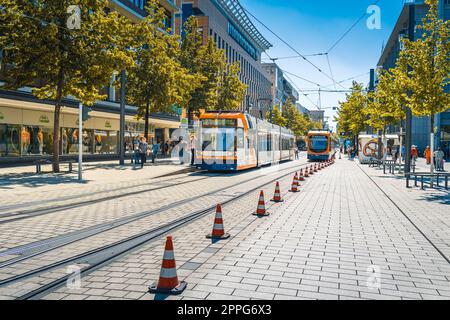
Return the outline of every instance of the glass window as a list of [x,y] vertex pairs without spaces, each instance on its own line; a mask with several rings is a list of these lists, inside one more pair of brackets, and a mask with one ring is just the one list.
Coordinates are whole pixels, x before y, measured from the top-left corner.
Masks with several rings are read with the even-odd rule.
[[237,148],[241,149],[245,148],[244,130],[242,128],[238,128],[237,133]]
[[62,147],[61,154],[64,155],[77,154],[78,152],[78,129],[70,128],[63,128],[62,131]]
[[0,124],[0,156],[4,156],[6,157],[11,156],[15,157],[20,155],[21,150],[20,143],[20,134],[21,130],[19,125]]
[[236,129],[231,129],[215,128],[213,129],[204,129],[202,136],[202,151],[235,151],[236,133]]
[[94,144],[94,130],[89,129],[87,130],[83,130],[82,138],[83,148],[83,153],[86,154],[93,154]]
[[327,151],[328,147],[328,137],[326,136],[313,136],[311,137],[310,138],[310,143],[309,143],[311,151],[318,153],[322,152]]
[[118,132],[116,131],[103,131],[95,130],[95,142],[94,146],[95,150],[95,154],[117,154],[118,152]]
[[23,126],[21,132],[21,152],[22,156],[43,155],[51,155],[53,150],[53,128],[48,128],[36,126]]

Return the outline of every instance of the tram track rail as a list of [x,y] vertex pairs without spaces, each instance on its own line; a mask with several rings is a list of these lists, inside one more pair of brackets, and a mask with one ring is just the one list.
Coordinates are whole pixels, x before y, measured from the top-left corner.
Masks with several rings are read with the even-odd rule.
[[[120,194],[89,200],[55,206],[49,206],[42,208],[32,209],[16,212],[0,214],[0,225],[13,222],[58,212],[86,206],[103,202],[122,198],[136,194],[136,192],[151,192],[166,189],[175,186],[175,184],[168,184],[166,183],[160,187],[150,188],[136,191],[130,191]],[[94,195],[122,190],[124,188],[116,188],[118,189],[101,191],[81,196],[75,196],[68,199],[67,200]],[[193,180],[180,182],[176,186],[192,183],[211,178],[210,176]],[[152,183],[146,183],[144,184],[129,187],[126,189],[135,189]],[[174,178],[169,181],[173,181],[181,178]]]
[[[34,277],[46,272],[69,265],[78,264],[89,265],[81,269],[81,274],[86,274],[104,265],[121,256],[125,255],[134,250],[140,247],[148,244],[158,239],[168,233],[183,227],[209,214],[215,209],[215,205],[183,216],[163,225],[118,241],[54,263],[0,281],[0,287],[2,287]],[[281,170],[288,171],[258,185],[242,193],[222,202],[224,206],[239,200],[255,191],[272,183],[278,180],[284,179],[300,169],[308,165],[308,162]],[[37,299],[55,290],[65,283],[70,276],[69,275],[53,281],[17,298],[18,300],[31,299]],[[223,193],[226,189],[231,189],[239,185],[255,180],[254,177],[222,189],[210,193],[210,195],[216,193]],[[15,261],[11,265],[57,248],[55,247]],[[198,199],[207,196],[206,194],[198,196]],[[195,199],[185,199],[184,201],[195,201]],[[100,234],[96,233],[83,238],[84,239],[91,236]],[[167,210],[171,208],[160,209],[162,211]],[[71,242],[72,243],[83,239],[79,239]],[[144,218],[140,217],[134,221]],[[65,245],[61,243],[58,247]],[[116,227],[111,227],[110,230]]]

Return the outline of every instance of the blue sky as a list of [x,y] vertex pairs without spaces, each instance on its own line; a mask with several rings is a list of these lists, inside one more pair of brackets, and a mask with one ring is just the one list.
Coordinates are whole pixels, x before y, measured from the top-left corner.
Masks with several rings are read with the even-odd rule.
[[[376,0],[267,0],[240,0],[241,4],[248,10],[302,54],[306,55],[326,52],[337,41],[367,10]],[[368,70],[376,67],[381,51],[383,43],[387,41],[403,6],[403,0],[380,0],[378,4],[381,10],[381,30],[369,30],[366,24],[368,16],[364,19],[330,52],[329,57],[334,78],[339,81],[358,75],[368,73],[355,80],[367,84],[369,80]],[[281,59],[276,62],[282,69],[324,86],[334,83],[302,59]],[[295,56],[296,54],[256,21],[255,25],[260,31],[274,46],[267,52],[272,58]],[[341,93],[322,93],[322,108],[336,106],[346,97]],[[300,102],[309,109],[316,109],[319,101],[319,94],[312,92],[304,92],[309,94],[307,98],[300,94]],[[326,73],[331,75],[326,56],[307,57]],[[318,89],[315,85],[293,77],[289,76],[299,89]],[[346,88],[351,86],[351,80],[342,84]],[[326,115],[332,118],[334,113],[328,109]],[[334,85],[330,85],[329,89],[334,89]]]

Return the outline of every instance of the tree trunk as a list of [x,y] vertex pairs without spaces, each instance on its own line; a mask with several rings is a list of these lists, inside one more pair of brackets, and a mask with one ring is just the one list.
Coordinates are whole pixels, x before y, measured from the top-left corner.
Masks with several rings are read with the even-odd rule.
[[[61,105],[60,101],[57,101],[55,107],[54,118],[53,139],[53,158],[52,156],[53,164],[53,172],[55,173],[59,173],[60,171],[59,163],[60,159],[59,155],[60,137],[59,131],[60,127],[60,115]],[[80,132],[77,139],[81,139],[82,135]]]
[[189,107],[188,110],[187,114],[188,120],[188,128],[192,128],[193,126],[193,112],[191,107]]
[[148,102],[146,106],[145,119],[145,137],[148,141],[149,137],[148,139],[149,133],[149,104]]
[[383,149],[382,140],[383,130],[378,130],[378,160],[381,160],[383,156]]
[[[55,108],[54,118],[53,141],[53,173],[59,173],[60,171],[59,163],[60,159],[59,154],[60,148],[60,116],[62,96],[64,81],[64,70],[60,67],[59,73],[59,77],[58,81]],[[78,139],[82,139],[82,132],[79,132]]]

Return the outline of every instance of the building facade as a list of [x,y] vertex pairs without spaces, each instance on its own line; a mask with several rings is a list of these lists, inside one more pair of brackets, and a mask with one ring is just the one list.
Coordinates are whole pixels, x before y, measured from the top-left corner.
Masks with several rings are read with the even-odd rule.
[[294,86],[288,79],[284,78],[283,81],[283,103],[285,103],[289,100],[290,100],[295,103],[299,100],[299,95],[298,91],[294,88]]
[[271,93],[272,97],[273,105],[277,105],[282,108],[285,101],[284,98],[284,77],[283,72],[276,63],[263,63],[262,65],[263,69],[267,72],[270,78],[271,82]]
[[[424,0],[415,0],[404,4],[402,11],[387,43],[383,50],[382,54],[378,63],[379,68],[388,69],[395,67],[401,48],[401,44],[400,40],[404,37],[408,37],[408,32],[411,23],[420,24],[423,18],[425,17],[428,10],[428,6],[424,4]],[[430,141],[431,121],[429,117],[413,117],[412,126],[412,144],[418,146],[419,152],[423,153],[425,147],[430,145]],[[435,116],[435,127],[437,128],[435,144],[436,148],[441,146],[445,151],[446,157],[450,159],[450,110]],[[446,20],[450,19],[450,0],[439,0],[439,10],[441,18]],[[414,6],[414,18],[411,22],[409,16],[410,10],[410,6]],[[399,132],[399,127],[389,127],[390,133]],[[414,34],[415,38],[420,37],[419,31]]]
[[312,121],[317,122],[324,123],[325,121],[325,111],[323,110],[310,110],[308,113],[309,116]]
[[200,29],[206,42],[209,37],[213,39],[219,49],[224,50],[228,63],[240,62],[241,71],[240,74],[240,80],[247,85],[247,89],[244,101],[242,103],[242,111],[246,111],[255,116],[263,118],[273,105],[271,88],[272,82],[269,76],[262,66],[261,61],[261,54],[272,46],[261,34],[249,19],[238,0],[177,0],[176,4],[182,9],[176,16],[176,21],[178,25],[175,29],[177,33],[182,33],[183,28],[182,25],[189,17],[194,16],[198,19]]
[[[32,161],[36,158],[51,157],[52,152],[53,136],[54,106],[52,102],[39,100],[31,94],[31,88],[22,88],[16,91],[1,90],[2,73],[0,71],[0,164],[5,164]],[[83,152],[87,160],[117,158],[119,153],[120,103],[120,95],[118,90],[111,86],[102,90],[108,97],[106,101],[98,101],[92,108],[89,119],[83,123],[83,130],[81,134],[83,145]],[[75,157],[78,152],[78,103],[74,99],[66,98],[62,109],[60,123],[61,137],[60,148],[62,157]],[[167,141],[170,137],[172,131],[180,127],[180,118],[176,116],[165,114],[152,114],[150,121],[151,125],[149,140]],[[125,140],[127,153],[133,152],[135,142],[139,137],[144,135],[144,122],[136,120],[137,108],[132,106],[126,106],[126,125]],[[135,21],[142,19],[145,15],[145,0],[110,0],[110,9],[115,10]],[[165,0],[160,3],[166,10],[167,19],[165,25],[173,30],[175,14],[178,10],[173,1]],[[5,71],[5,65],[0,69]]]

